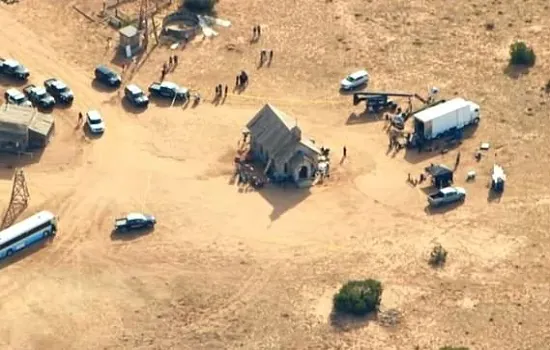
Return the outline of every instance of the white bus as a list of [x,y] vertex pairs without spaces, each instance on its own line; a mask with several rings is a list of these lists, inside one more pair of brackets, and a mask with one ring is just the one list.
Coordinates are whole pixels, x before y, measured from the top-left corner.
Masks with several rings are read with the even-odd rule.
[[57,228],[57,218],[50,212],[46,211],[42,211],[26,219],[11,226],[0,232],[0,259],[10,256],[14,253],[23,249],[36,242],[51,236],[55,235]]

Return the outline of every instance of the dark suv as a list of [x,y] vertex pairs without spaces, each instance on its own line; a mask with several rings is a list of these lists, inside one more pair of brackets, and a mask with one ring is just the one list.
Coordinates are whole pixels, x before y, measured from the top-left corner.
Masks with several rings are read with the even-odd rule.
[[107,67],[103,65],[98,65],[95,70],[95,79],[100,82],[110,87],[116,88],[120,87],[122,79],[121,79],[120,75],[115,72]]
[[126,99],[131,102],[134,106],[142,108],[146,108],[148,106],[149,100],[147,96],[144,93],[138,86],[134,84],[129,84],[131,85],[126,86],[125,91],[124,91]]

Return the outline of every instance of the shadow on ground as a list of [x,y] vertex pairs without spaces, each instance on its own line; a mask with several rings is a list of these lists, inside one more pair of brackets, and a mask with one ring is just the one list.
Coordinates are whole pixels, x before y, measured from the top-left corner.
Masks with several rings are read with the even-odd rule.
[[26,154],[19,155],[8,153],[0,153],[0,179],[12,179],[15,169],[15,168],[19,168],[24,167],[28,165],[34,164],[39,162],[43,154],[44,149],[38,148],[30,151]]
[[345,123],[347,125],[353,125],[369,123],[383,121],[383,113],[370,113],[365,111],[365,112],[360,113],[356,113],[354,112],[349,115]]
[[282,215],[297,205],[310,195],[311,193],[309,188],[304,189],[296,188],[294,184],[278,185],[272,185],[270,184],[258,191],[264,199],[270,203],[273,209],[270,215],[270,220],[273,221],[277,220]]
[[30,83],[28,80],[26,81],[15,79],[14,79],[4,76],[0,76],[0,86],[7,88],[15,87],[16,88],[22,88]]
[[121,100],[121,103],[124,110],[129,113],[134,114],[141,114],[147,110],[147,107],[138,107],[132,104],[127,98],[123,97]]
[[91,82],[91,87],[95,90],[99,92],[106,93],[112,93],[117,91],[120,87],[112,87],[100,82],[96,79],[93,79]]
[[523,76],[529,74],[530,69],[528,66],[522,65],[513,65],[509,64],[503,69],[503,73],[507,75],[509,77],[513,79],[518,79]]
[[426,214],[431,215],[439,215],[444,214],[457,208],[462,206],[464,203],[464,201],[458,201],[453,203],[452,203],[438,207],[432,207],[429,205],[426,206],[424,210]]
[[150,234],[154,232],[154,228],[150,228],[152,229],[144,229],[136,230],[128,232],[120,232],[113,230],[111,233],[111,240],[128,241],[134,240]]
[[329,316],[329,322],[332,327],[336,330],[342,332],[346,332],[366,327],[370,322],[375,322],[377,319],[377,313],[371,313],[364,316],[355,316],[343,314],[337,312],[333,310]]

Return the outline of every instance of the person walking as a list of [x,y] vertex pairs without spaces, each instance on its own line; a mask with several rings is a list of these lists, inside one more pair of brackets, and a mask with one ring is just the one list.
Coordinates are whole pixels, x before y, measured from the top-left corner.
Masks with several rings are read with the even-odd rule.
[[259,25],[257,25],[257,34],[259,38],[261,35],[261,26]]
[[252,39],[255,40],[257,37],[257,28],[255,25],[253,28],[253,35]]
[[270,50],[269,55],[269,61],[271,64],[271,62],[273,58],[273,50]]
[[173,58],[171,55],[169,58],[169,67],[172,67],[173,63]]
[[343,158],[347,158],[347,149],[345,145],[343,148]]
[[228,85],[225,85],[225,89],[224,93],[225,91],[225,95],[227,98],[228,90]]
[[82,112],[79,112],[78,119],[78,125],[81,125],[83,120],[83,116]]

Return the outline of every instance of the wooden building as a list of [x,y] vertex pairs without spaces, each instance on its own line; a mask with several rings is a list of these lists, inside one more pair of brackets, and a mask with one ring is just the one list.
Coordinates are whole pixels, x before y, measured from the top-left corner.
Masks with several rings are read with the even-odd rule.
[[258,160],[265,164],[266,174],[278,181],[292,180],[301,186],[306,186],[311,184],[318,169],[321,152],[312,140],[303,137],[302,132],[295,119],[291,118],[270,104],[266,104],[250,121],[247,126],[250,137],[250,150],[254,159]]
[[40,113],[35,108],[24,107],[11,104],[5,104],[0,107],[0,151],[14,152],[17,153],[25,152],[37,148],[42,148],[47,145],[54,130],[54,118],[52,115]]

